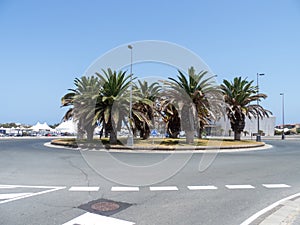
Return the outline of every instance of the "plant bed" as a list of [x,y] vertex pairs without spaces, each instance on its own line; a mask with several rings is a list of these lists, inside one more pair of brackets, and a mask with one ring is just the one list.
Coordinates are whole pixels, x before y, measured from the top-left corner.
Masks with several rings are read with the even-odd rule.
[[64,138],[60,139],[52,140],[51,144],[69,147],[78,148],[76,147],[93,149],[94,148],[117,149],[135,149],[164,150],[175,150],[179,149],[183,150],[188,149],[219,149],[244,148],[248,148],[262,146],[265,144],[262,142],[258,142],[250,140],[246,140],[236,141],[229,139],[195,139],[194,144],[187,144],[184,138],[170,139],[172,138],[150,138],[146,140],[136,139],[134,141],[134,146],[126,146],[126,138],[121,138],[118,140],[118,144],[114,145],[109,144],[108,138],[96,139],[89,141],[85,140],[87,139],[78,140],[74,138]]

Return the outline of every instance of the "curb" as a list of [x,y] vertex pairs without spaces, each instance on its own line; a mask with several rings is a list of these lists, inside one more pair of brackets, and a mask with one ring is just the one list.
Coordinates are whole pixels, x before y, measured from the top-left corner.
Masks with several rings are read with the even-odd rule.
[[288,200],[284,202],[280,205],[281,207],[276,211],[265,219],[264,221],[259,224],[261,225],[284,225],[282,224],[288,225],[293,223],[298,215],[300,215],[300,200],[298,196],[297,200]]
[[240,224],[243,225],[295,225],[299,224],[298,222],[300,219],[300,193],[295,194],[282,199],[272,204],[258,212],[253,215],[242,223]]
[[123,153],[216,153],[221,152],[223,153],[251,151],[260,150],[264,150],[272,148],[272,146],[264,143],[260,143],[255,145],[231,146],[220,147],[210,146],[200,146],[196,147],[190,146],[191,147],[181,146],[176,147],[178,148],[170,147],[134,147],[130,148],[125,146],[105,146],[101,149],[97,149],[94,147],[89,148],[87,147],[79,147],[76,145],[65,144],[61,143],[56,143],[48,142],[44,144],[47,147],[58,148],[62,148],[76,150],[80,150],[87,151],[85,150],[95,151],[99,151]]

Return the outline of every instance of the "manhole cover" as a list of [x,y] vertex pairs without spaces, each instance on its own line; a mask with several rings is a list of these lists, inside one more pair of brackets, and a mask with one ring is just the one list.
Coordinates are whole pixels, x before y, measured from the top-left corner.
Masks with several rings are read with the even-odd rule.
[[113,202],[99,202],[97,203],[96,203],[92,205],[91,206],[92,209],[99,211],[103,211],[103,212],[115,210],[119,209],[120,207],[119,205]]
[[103,199],[98,199],[79,206],[78,208],[82,209],[88,212],[95,213],[100,215],[109,216],[119,212],[131,206],[132,204],[127,203],[123,202],[116,202],[111,200]]

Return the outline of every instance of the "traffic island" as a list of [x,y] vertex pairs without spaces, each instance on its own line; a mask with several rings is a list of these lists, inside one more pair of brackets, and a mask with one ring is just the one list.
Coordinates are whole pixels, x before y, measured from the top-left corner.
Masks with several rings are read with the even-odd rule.
[[95,139],[92,141],[83,140],[79,140],[75,138],[63,138],[59,139],[51,140],[51,144],[54,145],[84,149],[105,149],[109,150],[113,149],[122,150],[153,150],[160,151],[158,150],[168,151],[181,150],[179,151],[190,150],[216,150],[241,149],[254,148],[266,146],[264,142],[259,142],[248,140],[235,141],[231,139],[207,139],[195,139],[194,144],[186,144],[185,139],[183,138],[172,139],[168,138],[152,138],[146,140],[136,139],[135,138],[133,146],[126,146],[126,140],[118,139],[118,144],[114,145],[109,144],[109,140],[107,138],[99,139]]

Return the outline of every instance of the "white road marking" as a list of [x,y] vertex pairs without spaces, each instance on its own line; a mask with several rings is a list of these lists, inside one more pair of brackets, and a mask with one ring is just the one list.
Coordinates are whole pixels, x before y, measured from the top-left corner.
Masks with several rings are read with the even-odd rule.
[[17,187],[5,185],[0,185],[0,189],[12,189]]
[[288,188],[292,186],[285,184],[262,184],[264,187],[272,189],[270,188]]
[[120,191],[125,191],[123,192],[130,191],[139,191],[139,187],[113,187],[112,186],[111,191],[115,192]]
[[76,224],[81,225],[79,224],[90,225],[134,225],[135,223],[109,217],[99,215],[90,213],[86,213],[69,221],[61,225],[72,225]]
[[240,224],[241,225],[248,225],[250,224],[258,218],[264,214],[278,206],[288,200],[290,200],[294,198],[300,197],[300,193],[295,194],[282,199],[270,205],[258,212],[253,215]]
[[204,186],[188,186],[186,187],[190,190],[214,190],[218,189],[216,186],[208,185]]
[[255,187],[251,185],[226,185],[225,184],[226,188],[231,189],[254,189]]
[[56,186],[37,186],[19,185],[1,185],[2,187],[6,186],[5,187],[9,188],[9,187],[13,189],[14,188],[25,188],[48,189],[48,190],[32,193],[28,193],[28,195],[23,195],[1,201],[0,200],[0,204],[7,203],[7,202],[11,202],[13,201],[22,199],[35,196],[52,192],[60,190],[67,188],[63,186],[60,187]]
[[88,187],[80,186],[74,186],[70,188],[69,191],[88,191],[86,192],[95,191],[99,191],[99,187],[94,187],[86,186]]
[[34,194],[32,193],[11,193],[7,194],[0,194],[0,200],[6,199],[10,199],[19,197]]
[[[25,185],[0,185],[0,187],[5,188],[37,188],[44,189],[59,188],[63,188],[60,186],[41,186]],[[65,186],[64,188],[66,188]]]
[[178,188],[175,186],[158,186],[154,187],[150,187],[150,191],[178,191]]

